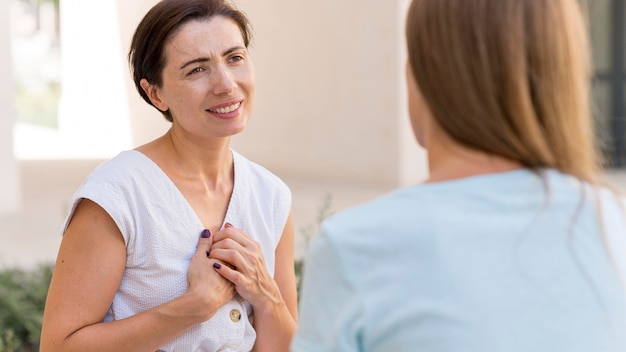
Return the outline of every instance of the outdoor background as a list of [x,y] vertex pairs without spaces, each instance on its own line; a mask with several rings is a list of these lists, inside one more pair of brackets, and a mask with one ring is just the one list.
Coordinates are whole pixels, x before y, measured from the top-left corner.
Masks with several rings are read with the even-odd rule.
[[[123,150],[131,149],[163,134],[169,125],[159,113],[142,101],[131,83],[126,61],[129,42],[137,23],[156,0],[0,0],[0,351],[38,351],[41,317],[52,266],[61,240],[60,227],[68,211],[68,200],[92,169]],[[403,32],[404,18],[410,0],[236,0],[237,6],[251,17],[254,35],[251,51],[257,74],[256,105],[254,114],[245,132],[233,138],[233,148],[282,177],[292,189],[296,240],[296,259],[300,260],[321,219],[337,211],[374,198],[397,187],[415,184],[427,177],[426,154],[413,140],[406,110],[404,72],[406,57]],[[626,0],[587,0],[594,61],[594,111],[598,133],[607,161],[606,179],[626,191],[626,68]]]
[[[281,176],[292,187],[298,258],[303,254],[305,238],[313,234],[320,217],[375,197],[397,187],[418,183],[427,175],[425,154],[412,139],[405,104],[404,65],[406,58],[403,33],[404,17],[409,0],[321,0],[317,1],[239,0],[236,5],[250,16],[255,34],[251,49],[257,73],[256,110],[247,130],[232,141],[235,149]],[[61,237],[59,228],[67,212],[67,201],[89,172],[101,162],[163,134],[169,125],[159,113],[141,100],[130,80],[125,56],[134,27],[156,0],[59,0],[0,0],[0,199],[0,267],[29,267],[54,260]],[[597,126],[610,167],[606,177],[624,188],[626,159],[624,146],[626,97],[626,11],[623,0],[596,0],[588,2],[595,67],[594,91]]]

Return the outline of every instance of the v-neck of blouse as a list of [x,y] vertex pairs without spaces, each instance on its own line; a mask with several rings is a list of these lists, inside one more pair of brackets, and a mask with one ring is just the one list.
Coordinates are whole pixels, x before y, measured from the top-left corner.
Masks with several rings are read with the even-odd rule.
[[[128,151],[139,155],[139,157],[145,160],[147,165],[155,170],[156,174],[162,175],[166,187],[170,188],[173,194],[176,194],[179,203],[185,207],[191,218],[194,218],[198,226],[205,228],[205,227],[197,213],[174,182],[160,166],[149,157],[143,153],[137,150]],[[229,219],[231,218],[233,213],[236,213],[237,200],[240,198],[239,193],[241,193],[240,188],[242,187],[241,178],[239,174],[242,170],[238,167],[240,163],[238,154],[232,150],[230,150],[233,158],[233,188],[229,200],[226,213],[222,222],[220,229],[222,228],[226,222],[231,222]]]

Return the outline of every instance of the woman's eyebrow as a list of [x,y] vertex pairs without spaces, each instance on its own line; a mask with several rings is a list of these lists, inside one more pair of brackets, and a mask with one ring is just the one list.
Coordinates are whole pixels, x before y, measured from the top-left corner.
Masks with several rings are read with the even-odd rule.
[[[180,68],[181,70],[190,65],[196,63],[202,62],[206,62],[210,61],[210,58],[205,57],[201,57],[189,61],[183,64]],[[235,46],[223,52],[222,56],[226,56],[237,50],[245,50],[245,47],[239,46]]]
[[225,51],[222,55],[222,56],[226,56],[230,54],[235,51],[240,50],[245,50],[246,48],[242,46],[235,46]]
[[195,63],[202,62],[206,62],[210,61],[210,59],[205,57],[201,57],[189,61],[183,64],[180,68],[181,70],[190,65]]

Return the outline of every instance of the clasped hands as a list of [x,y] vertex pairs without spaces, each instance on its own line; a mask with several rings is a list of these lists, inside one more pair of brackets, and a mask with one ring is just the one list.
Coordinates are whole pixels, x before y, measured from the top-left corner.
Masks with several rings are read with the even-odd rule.
[[204,230],[199,241],[197,250],[191,260],[187,275],[189,291],[196,290],[207,300],[207,308],[214,312],[233,298],[236,293],[249,302],[254,309],[265,304],[275,302],[280,299],[280,294],[277,286],[267,269],[260,245],[242,230],[227,223],[222,230],[211,234],[209,230]]

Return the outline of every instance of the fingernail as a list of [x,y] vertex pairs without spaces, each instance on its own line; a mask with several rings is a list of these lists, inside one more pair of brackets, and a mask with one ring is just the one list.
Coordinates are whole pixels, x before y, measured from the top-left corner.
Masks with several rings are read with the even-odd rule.
[[211,234],[210,230],[208,229],[206,229],[202,231],[201,236],[203,238],[209,238]]
[[233,225],[228,222],[226,222],[225,225],[225,227],[233,227]]
[[219,269],[221,268],[221,264],[220,264],[216,262],[216,263],[213,264],[213,266],[215,269]]
[[210,255],[210,251],[206,251],[206,256],[209,257]]

